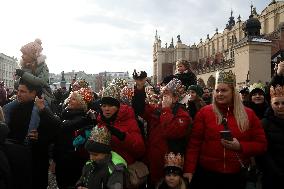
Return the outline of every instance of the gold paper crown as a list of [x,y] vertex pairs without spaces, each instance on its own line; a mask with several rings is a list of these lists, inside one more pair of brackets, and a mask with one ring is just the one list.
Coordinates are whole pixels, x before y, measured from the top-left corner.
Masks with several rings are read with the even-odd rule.
[[171,152],[165,155],[165,167],[171,166],[178,167],[182,169],[183,169],[184,159],[179,152],[176,156],[173,152]]
[[78,79],[73,85],[76,85],[82,88],[86,88],[90,85],[89,84],[85,79],[79,78]]
[[284,97],[284,86],[276,85],[275,87],[271,86],[270,89],[270,94],[271,98],[278,97]]
[[100,127],[96,126],[92,129],[91,134],[88,140],[92,140],[91,141],[107,145],[110,145],[111,139],[111,135],[107,128],[103,127]]
[[235,85],[236,81],[236,77],[234,73],[233,74],[232,70],[229,70],[229,72],[221,71],[220,73],[219,70],[216,74],[216,82],[217,84],[220,83],[232,84]]
[[255,89],[261,89],[264,93],[265,91],[265,85],[261,83],[252,83],[254,84],[250,85],[249,90],[250,92],[254,90]]

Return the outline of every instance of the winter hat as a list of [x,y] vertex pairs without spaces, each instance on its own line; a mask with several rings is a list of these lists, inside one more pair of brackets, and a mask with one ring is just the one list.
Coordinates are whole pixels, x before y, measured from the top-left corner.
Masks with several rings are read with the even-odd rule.
[[182,176],[183,172],[183,168],[184,160],[183,156],[179,153],[177,154],[173,154],[175,153],[171,152],[167,154],[166,154],[164,159],[165,161],[164,169],[165,175],[174,173],[175,174]]
[[89,151],[89,152],[106,153],[110,153],[111,151],[111,144],[110,146],[111,140],[111,135],[107,128],[105,127],[101,127],[95,126],[92,130],[89,138],[85,144],[85,149]]
[[256,93],[259,93],[265,95],[265,90],[264,86],[265,88],[264,84],[260,83],[256,83],[252,84],[249,88],[250,92],[250,96],[251,96]]
[[135,80],[139,79],[143,79],[147,77],[147,73],[144,71],[136,72],[136,69],[134,69],[134,71],[132,75],[133,75],[133,79]]
[[[31,42],[21,47],[20,51],[24,54],[28,54],[31,57],[37,61],[37,63],[45,62],[43,61],[47,58],[45,56],[41,54],[43,49],[41,45],[42,43],[40,39],[35,39],[35,41],[33,42]],[[25,63],[21,62],[22,66],[24,66],[23,64]]]
[[198,85],[193,85],[189,86],[190,87],[186,90],[188,91],[191,90],[195,91],[198,96],[201,97],[203,93],[203,89]]
[[117,86],[111,84],[105,88],[102,92],[102,96],[101,103],[105,105],[105,104],[110,105],[116,106],[119,107],[120,105],[120,104],[119,100],[118,100],[120,96],[119,95],[119,88],[118,90]]

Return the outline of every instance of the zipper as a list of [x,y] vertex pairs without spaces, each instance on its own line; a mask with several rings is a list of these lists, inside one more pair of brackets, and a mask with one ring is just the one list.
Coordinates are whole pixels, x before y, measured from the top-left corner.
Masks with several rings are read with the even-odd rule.
[[224,173],[226,169],[226,164],[225,160],[226,156],[226,149],[224,148],[223,147],[224,151],[223,150],[224,154],[223,152],[224,158],[223,165]]

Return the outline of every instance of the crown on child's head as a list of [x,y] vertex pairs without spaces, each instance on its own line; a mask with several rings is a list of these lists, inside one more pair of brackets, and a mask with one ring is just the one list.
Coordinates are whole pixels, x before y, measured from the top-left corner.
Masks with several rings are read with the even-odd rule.
[[184,160],[183,156],[179,153],[177,154],[173,154],[175,153],[171,152],[165,155],[165,167],[177,167],[183,169]]
[[88,140],[98,143],[108,145],[110,145],[111,139],[111,135],[107,128],[103,127],[100,127],[96,126],[92,129],[91,134]]
[[216,82],[217,84],[221,83],[232,84],[235,86],[236,82],[236,77],[234,73],[233,74],[232,70],[230,70],[227,72],[223,71],[219,72],[220,71],[216,72]]
[[275,87],[271,86],[270,89],[270,94],[271,98],[278,97],[284,97],[284,86],[276,85]]

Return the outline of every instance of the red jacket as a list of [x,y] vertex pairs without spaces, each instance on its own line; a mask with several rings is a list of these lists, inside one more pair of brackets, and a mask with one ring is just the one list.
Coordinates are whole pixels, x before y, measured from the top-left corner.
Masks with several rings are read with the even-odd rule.
[[179,107],[175,115],[173,115],[171,108],[165,108],[161,109],[160,115],[154,112],[158,109],[151,105],[146,105],[145,110],[142,116],[147,122],[149,135],[146,144],[147,148],[146,157],[149,167],[151,175],[151,181],[156,184],[163,176],[164,161],[164,157],[167,152],[169,152],[168,145],[168,139],[179,139],[184,137],[191,121],[189,115],[183,108]]
[[[220,141],[221,141],[220,131],[224,130],[224,126],[216,123],[217,118],[213,110],[213,105],[207,105],[200,110],[197,114],[194,121],[194,125],[191,132],[191,136],[188,145],[185,160],[184,173],[194,173],[197,164],[200,164],[205,170],[223,173],[236,173],[240,171],[240,164],[234,152],[224,148]],[[248,162],[250,157],[260,154],[266,151],[267,144],[263,128],[262,129],[260,121],[252,110],[248,108],[245,108],[249,121],[250,128],[247,131],[241,132],[238,128],[233,112],[229,112],[227,119],[228,119],[228,126],[231,131],[233,137],[239,141],[241,146],[241,151],[238,152],[239,156],[244,163]]]
[[[120,141],[117,137],[113,136],[112,137],[111,146],[112,150],[116,152],[120,155],[127,161],[128,165],[133,163],[145,153],[145,147],[142,136],[138,127],[137,122],[135,118],[134,112],[132,108],[126,105],[120,105],[119,111],[117,117],[114,122],[113,126],[121,131],[126,133],[126,137],[125,137],[124,141]],[[98,125],[99,127],[104,126],[106,126],[105,122],[102,121],[100,117],[98,119]]]

